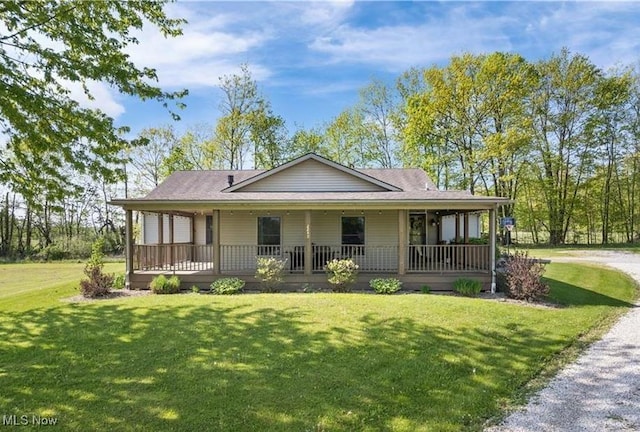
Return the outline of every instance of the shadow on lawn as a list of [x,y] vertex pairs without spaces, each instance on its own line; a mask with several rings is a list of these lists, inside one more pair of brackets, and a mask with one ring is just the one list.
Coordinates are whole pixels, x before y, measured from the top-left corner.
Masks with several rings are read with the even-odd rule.
[[628,308],[636,307],[634,304],[620,299],[602,294],[595,291],[583,288],[575,285],[549,278],[543,278],[545,282],[549,283],[551,287],[551,291],[548,297],[548,299],[562,305],[573,306],[585,306],[589,305],[594,306],[623,307]]
[[213,299],[211,304],[182,306],[159,305],[140,308],[125,304],[85,304],[5,314],[0,331],[0,412],[18,415],[35,413],[56,416],[63,430],[161,430],[282,431],[361,430],[459,430],[462,425],[478,426],[487,417],[495,414],[501,401],[536,372],[526,366],[562,348],[565,341],[528,331],[516,321],[452,331],[407,319],[385,319],[372,312],[350,322],[348,329],[337,323],[320,329],[315,328],[307,310],[292,308],[281,310],[244,305],[232,307]]

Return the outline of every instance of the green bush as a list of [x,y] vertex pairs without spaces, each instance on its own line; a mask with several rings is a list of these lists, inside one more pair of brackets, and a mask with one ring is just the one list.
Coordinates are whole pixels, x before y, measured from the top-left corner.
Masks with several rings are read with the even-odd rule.
[[84,273],[88,278],[80,281],[80,292],[84,297],[93,298],[108,295],[112,287],[114,279],[113,275],[103,273],[104,261],[104,255],[102,251],[104,240],[100,237],[93,243],[91,256],[84,269]]
[[397,279],[393,278],[378,278],[370,280],[369,284],[372,289],[378,294],[391,294],[396,292],[402,288],[402,282]]
[[51,244],[40,250],[36,255],[37,259],[47,261],[56,261],[71,258],[70,254],[65,249],[62,245],[56,244]]
[[124,289],[125,287],[126,281],[126,277],[124,273],[119,273],[115,275],[114,276],[112,288],[117,290]]
[[485,245],[489,243],[489,242],[488,238],[482,238],[472,237],[468,239],[468,244],[473,245]]
[[421,288],[421,292],[424,294],[429,294],[431,291],[431,287],[428,285],[423,285]]
[[257,260],[257,265],[255,277],[260,281],[264,292],[276,292],[278,288],[284,280],[284,276],[286,264],[286,261],[277,259],[273,257],[259,257]]
[[228,278],[222,278],[215,281],[210,285],[212,293],[220,295],[226,295],[237,294],[242,290],[245,285],[245,281],[235,277]]
[[330,283],[334,292],[348,292],[357,279],[358,271],[358,265],[351,259],[341,259],[343,260],[334,259],[326,263],[325,271],[327,273],[329,285]]
[[198,286],[194,285],[192,285],[191,288],[192,293],[200,293],[200,288]]
[[181,282],[179,278],[175,274],[167,279],[165,275],[160,275],[154,278],[153,278],[149,285],[149,286],[153,293],[158,294],[171,294],[178,293]]
[[482,288],[482,284],[480,281],[462,278],[454,281],[454,290],[458,293],[465,296],[473,297],[477,296],[480,292]]

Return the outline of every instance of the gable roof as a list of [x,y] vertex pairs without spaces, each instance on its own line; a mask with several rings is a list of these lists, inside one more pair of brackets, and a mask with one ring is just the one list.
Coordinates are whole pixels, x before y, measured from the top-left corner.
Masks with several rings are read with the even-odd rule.
[[[380,180],[360,171],[342,165],[322,157],[314,153],[309,153],[300,157],[267,171],[258,174],[224,189],[225,192],[233,192],[242,190],[259,182],[263,182],[267,179],[279,176],[285,176],[284,172],[309,161],[313,161],[330,168],[336,171],[337,175],[343,174],[362,180],[364,184],[360,183],[363,187],[367,184],[371,186],[377,186],[376,190],[391,191],[401,191],[401,189],[394,185]],[[361,191],[370,191],[375,189],[367,188]]]
[[[420,208],[424,206],[438,206],[451,209],[487,209],[497,205],[509,203],[509,199],[500,197],[476,196],[467,191],[439,190],[423,170],[414,168],[372,169],[352,169],[330,161],[314,154],[309,154],[271,170],[207,170],[174,172],[161,184],[143,198],[111,200],[111,204],[138,210],[196,209],[200,210],[233,206],[268,206],[284,208],[300,208],[336,206],[372,206],[402,208]],[[273,188],[271,183],[287,184],[283,180],[298,180],[302,182],[308,166],[324,167],[325,177],[342,177],[356,180],[355,184],[372,186],[361,190],[342,188],[310,190],[302,187],[283,189]],[[303,174],[295,176],[286,175],[287,168],[291,169],[290,174],[298,169]],[[233,175],[235,183],[229,188],[228,175]]]

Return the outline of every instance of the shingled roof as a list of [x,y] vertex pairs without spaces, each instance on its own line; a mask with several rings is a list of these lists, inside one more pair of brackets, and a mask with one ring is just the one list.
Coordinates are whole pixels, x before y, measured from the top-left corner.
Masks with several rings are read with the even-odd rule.
[[[341,170],[372,181],[379,185],[387,185],[387,188],[379,191],[318,191],[314,192],[302,191],[291,191],[247,192],[238,186],[265,178],[277,170],[207,170],[174,172],[165,181],[143,198],[136,199],[114,200],[113,204],[131,208],[137,205],[148,208],[150,203],[162,203],[164,208],[167,204],[173,203],[189,206],[241,203],[245,204],[256,203],[289,204],[302,203],[366,203],[370,202],[385,203],[392,201],[399,202],[468,203],[483,203],[483,207],[494,204],[508,202],[506,198],[479,196],[475,196],[467,191],[438,190],[433,182],[423,170],[414,168],[382,169],[356,169],[339,166]],[[310,158],[319,162],[327,161],[333,168],[336,164],[311,153],[288,163],[290,166]],[[229,187],[228,176],[233,176],[235,187]]]

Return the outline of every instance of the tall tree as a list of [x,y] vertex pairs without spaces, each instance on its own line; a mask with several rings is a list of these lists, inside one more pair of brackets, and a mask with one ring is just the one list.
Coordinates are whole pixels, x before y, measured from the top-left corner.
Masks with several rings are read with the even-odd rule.
[[290,140],[290,149],[289,154],[290,158],[298,157],[308,153],[315,153],[323,156],[327,156],[325,137],[322,131],[318,128],[307,129],[299,128],[293,135]]
[[[417,78],[415,71],[405,75],[399,83],[401,94],[405,101],[402,118],[404,146],[403,150],[404,160],[414,161],[422,159],[440,186],[463,188],[475,192],[484,188],[484,192],[515,199],[517,191],[517,176],[528,148],[528,125],[523,107],[531,94],[536,79],[531,65],[518,55],[495,53],[488,55],[466,55],[453,57],[446,67],[433,67],[424,71],[424,84]],[[511,213],[511,209],[507,208],[503,211]],[[412,95],[415,88],[419,92]]]
[[330,159],[347,166],[354,167],[365,167],[373,165],[372,161],[371,148],[367,143],[368,132],[365,126],[364,119],[361,112],[356,109],[347,109],[342,112],[327,125],[324,134],[326,156]]
[[359,93],[359,101],[356,107],[361,116],[365,133],[366,144],[368,148],[367,156],[374,164],[384,168],[390,168],[398,165],[398,134],[394,122],[399,106],[398,96],[393,90],[379,80],[373,80],[370,84],[361,89]]
[[223,164],[219,150],[216,145],[213,128],[209,125],[204,123],[200,123],[189,127],[185,133],[179,138],[179,142],[172,148],[167,157],[163,160],[161,168],[161,174],[166,177],[174,171],[183,170],[202,170],[222,168]]
[[133,148],[130,154],[130,162],[134,169],[127,174],[133,177],[139,193],[144,193],[148,192],[160,184],[167,174],[163,169],[163,164],[165,160],[170,154],[172,150],[178,146],[179,142],[172,127],[161,127],[145,129],[140,133],[138,139],[146,144],[142,146],[138,146]]
[[280,116],[274,114],[269,104],[262,100],[260,104],[252,113],[249,120],[251,125],[250,134],[251,139],[254,145],[254,168],[259,169],[270,169],[285,162],[289,156],[289,143],[284,119]]
[[[102,82],[123,94],[160,101],[167,107],[187,92],[166,92],[152,83],[158,79],[155,70],[135,65],[124,51],[131,45],[139,43],[132,31],[151,25],[157,27],[166,38],[180,35],[182,20],[168,19],[163,10],[165,1],[121,1],[80,2],[59,0],[32,2],[1,2],[0,7],[0,73],[3,89],[0,93],[0,132],[8,137],[5,150],[0,155],[0,181],[9,182],[13,188],[28,198],[34,195],[30,187],[16,175],[23,167],[29,170],[34,180],[46,185],[50,196],[62,196],[70,181],[57,167],[70,167],[81,173],[97,173],[113,181],[121,174],[122,150],[130,145],[121,133],[125,128],[116,128],[113,119],[100,110],[84,108],[70,96],[69,85],[80,85],[89,99],[95,98],[90,89],[92,82]],[[44,172],[40,169],[45,161],[53,164]]]
[[540,84],[532,101],[531,119],[533,119],[534,141],[534,168],[541,184],[548,215],[546,223],[552,245],[564,243],[570,226],[580,187],[593,165],[594,148],[586,138],[585,128],[595,109],[595,93],[602,73],[584,56],[577,54],[573,55],[565,49],[558,54],[536,65],[540,80]]
[[594,114],[590,116],[585,128],[586,138],[597,153],[599,170],[602,179],[599,193],[601,205],[600,211],[601,229],[601,240],[603,244],[609,243],[609,236],[613,229],[613,220],[618,218],[613,213],[612,203],[616,203],[617,210],[622,210],[626,203],[620,199],[620,172],[622,168],[623,155],[627,153],[630,141],[626,127],[628,123],[631,82],[631,74],[614,72],[611,76],[600,79],[595,90],[595,107]]
[[227,75],[220,77],[220,88],[224,94],[219,107],[222,115],[217,122],[215,132],[215,142],[220,151],[227,169],[242,169],[247,156],[251,151],[251,133],[252,125],[251,121],[256,111],[264,107],[263,100],[258,91],[257,83],[253,78],[247,64],[242,64],[240,74]]

